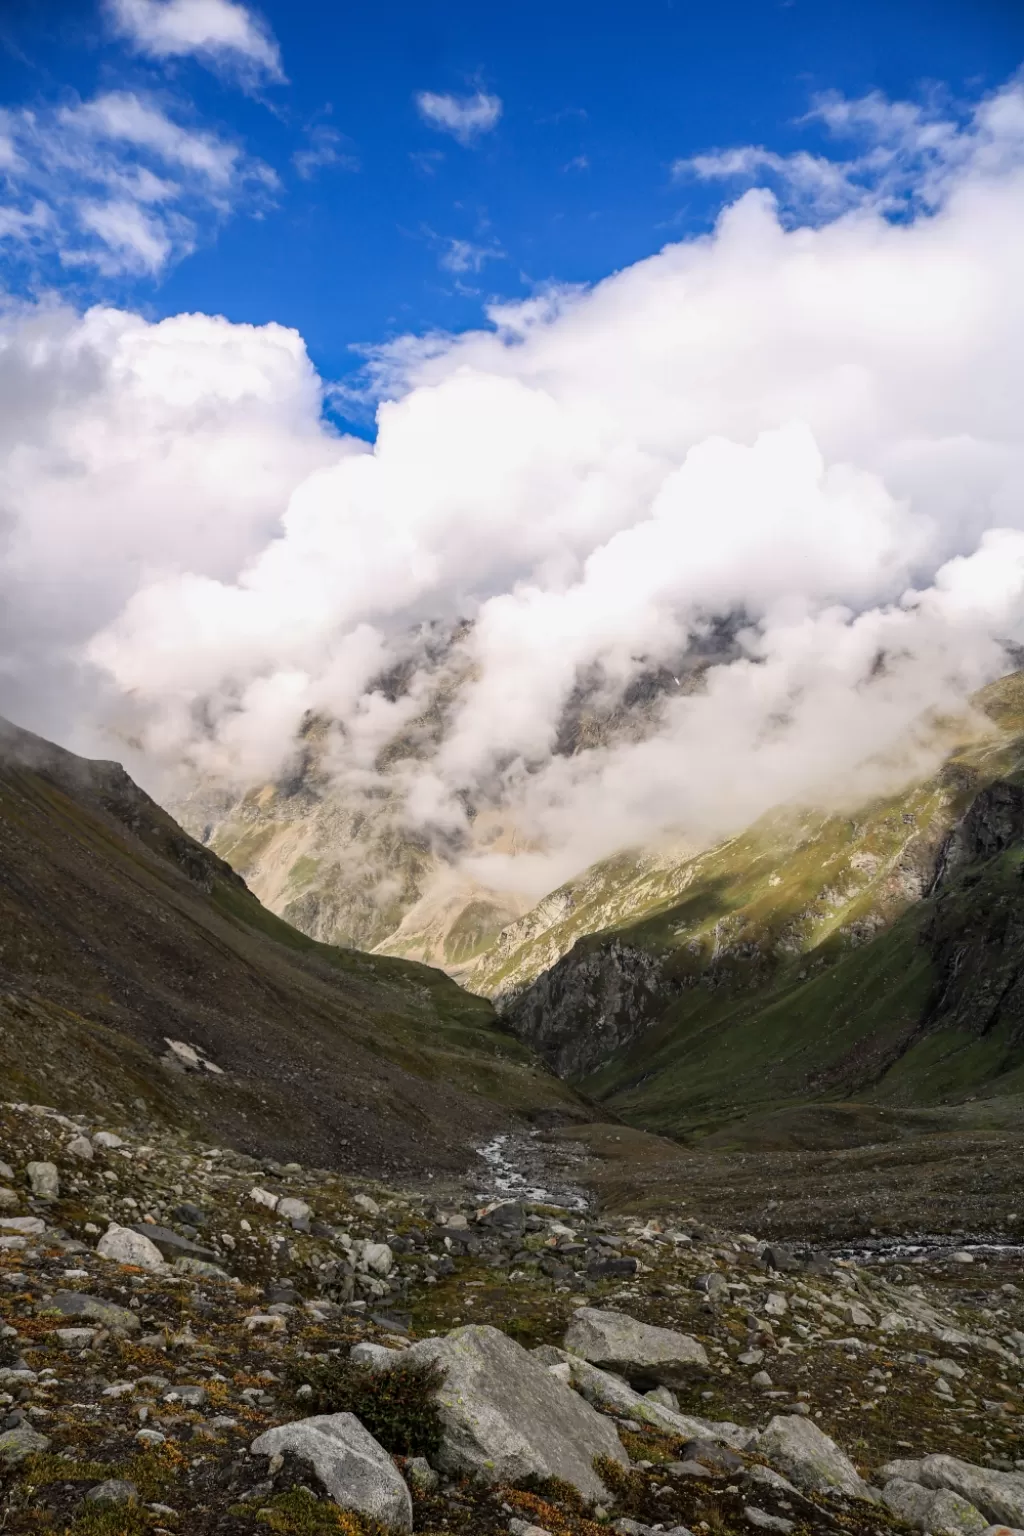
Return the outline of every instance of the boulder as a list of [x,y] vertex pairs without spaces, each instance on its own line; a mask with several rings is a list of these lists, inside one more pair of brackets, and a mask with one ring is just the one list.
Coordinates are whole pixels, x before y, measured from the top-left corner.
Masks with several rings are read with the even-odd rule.
[[622,1375],[635,1384],[681,1386],[691,1383],[695,1374],[708,1369],[708,1356],[699,1341],[684,1333],[640,1323],[622,1313],[585,1307],[577,1310],[565,1336],[564,1343],[566,1349],[593,1364]]
[[27,1237],[43,1235],[45,1229],[45,1223],[42,1219],[35,1217],[20,1217],[0,1216],[0,1232],[13,1234]]
[[170,1261],[183,1257],[197,1259],[207,1263],[215,1263],[219,1256],[215,1251],[198,1244],[174,1231],[162,1226],[147,1223],[134,1226],[130,1229],[145,1238],[158,1249],[163,1258]]
[[117,1505],[137,1503],[139,1499],[138,1488],[133,1482],[122,1479],[109,1479],[94,1486],[85,1495],[86,1501],[91,1503]]
[[141,1331],[140,1320],[134,1312],[102,1299],[80,1292],[62,1290],[55,1293],[46,1305],[66,1317],[86,1318],[97,1323],[115,1334],[134,1334]]
[[376,1370],[390,1369],[404,1358],[404,1351],[393,1349],[367,1341],[356,1343],[350,1350],[350,1358],[354,1363],[367,1366]]
[[0,1465],[14,1465],[33,1455],[41,1454],[47,1450],[50,1444],[50,1439],[27,1424],[22,1424],[0,1434]]
[[445,1434],[438,1464],[444,1470],[478,1476],[491,1483],[514,1483],[528,1477],[558,1478],[573,1485],[587,1499],[601,1499],[608,1495],[593,1467],[594,1458],[602,1455],[628,1467],[628,1459],[612,1423],[549,1373],[546,1366],[497,1329],[487,1326],[466,1326],[445,1337],[425,1340],[411,1347],[403,1358],[423,1363],[437,1363],[446,1374],[436,1397]]
[[882,1491],[882,1499],[885,1506],[907,1523],[919,1530],[932,1533],[936,1536],[983,1536],[988,1528],[988,1521],[977,1508],[959,1495],[948,1490],[931,1490],[915,1482],[893,1479],[886,1483]]
[[711,1422],[673,1411],[657,1401],[636,1392],[621,1378],[570,1355],[566,1357],[570,1365],[572,1386],[589,1402],[619,1417],[632,1419],[641,1424],[648,1424],[666,1433],[689,1441],[697,1439],[719,1440],[744,1450],[756,1439],[757,1431],[727,1422]]
[[57,1167],[52,1162],[32,1161],[27,1164],[27,1175],[32,1194],[38,1199],[49,1201],[59,1199],[59,1177]]
[[94,1158],[94,1150],[92,1142],[85,1135],[78,1135],[68,1142],[66,1149],[68,1155],[84,1162],[91,1162]]
[[780,1415],[773,1418],[753,1443],[752,1449],[780,1470],[801,1488],[831,1495],[839,1494],[862,1499],[874,1499],[875,1495],[860,1477],[851,1461],[830,1438],[806,1418],[790,1415]]
[[360,1259],[360,1267],[372,1274],[385,1278],[394,1270],[394,1258],[390,1246],[386,1243],[367,1242],[363,1247]]
[[99,1240],[96,1251],[98,1255],[119,1264],[153,1270],[162,1269],[164,1261],[161,1252],[149,1238],[134,1230],[111,1223],[107,1230]]
[[1024,1525],[1024,1474],[1001,1472],[969,1463],[948,1455],[934,1454],[923,1458],[917,1463],[902,1464],[916,1469],[911,1479],[930,1489],[946,1489],[958,1494],[983,1513],[990,1522],[1018,1526]]
[[284,1197],[277,1202],[276,1213],[279,1218],[288,1222],[295,1230],[309,1231],[309,1220],[312,1213],[311,1208],[308,1204],[300,1199],[292,1197]]
[[412,1530],[412,1505],[410,1493],[389,1455],[351,1413],[318,1416],[285,1424],[265,1432],[251,1444],[252,1453],[269,1457],[288,1452],[310,1465],[319,1482],[337,1505],[404,1532]]

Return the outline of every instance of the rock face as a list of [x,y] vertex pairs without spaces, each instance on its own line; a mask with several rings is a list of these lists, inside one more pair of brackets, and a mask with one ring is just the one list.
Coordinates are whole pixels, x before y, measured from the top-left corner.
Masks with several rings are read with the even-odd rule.
[[594,945],[578,944],[503,1010],[503,1023],[521,1040],[532,1046],[560,1077],[573,1078],[594,1069],[643,1032],[663,1008],[661,963],[651,954],[613,939]]
[[600,1499],[607,1493],[593,1468],[594,1457],[606,1456],[626,1467],[627,1457],[612,1423],[604,1418],[511,1339],[493,1327],[473,1326],[459,1328],[446,1337],[422,1341],[405,1353],[408,1360],[437,1363],[446,1374],[437,1399],[444,1428],[444,1442],[439,1463],[447,1470],[478,1476],[489,1482],[512,1483],[528,1477],[554,1477],[574,1485],[585,1498]]
[[800,1487],[828,1494],[842,1494],[857,1498],[874,1497],[850,1460],[829,1437],[807,1419],[795,1416],[782,1415],[774,1417],[754,1442],[753,1448]]
[[160,1269],[164,1262],[162,1254],[153,1242],[138,1232],[112,1223],[97,1243],[97,1254],[117,1263],[152,1270]]
[[933,1454],[916,1461],[898,1461],[881,1468],[881,1476],[933,1490],[948,1490],[958,1495],[976,1508],[991,1521],[1017,1527],[1024,1526],[1024,1475],[1000,1472],[993,1469],[978,1466],[948,1455]]
[[412,1531],[412,1499],[391,1458],[354,1415],[343,1413],[300,1420],[269,1430],[252,1443],[251,1451],[269,1457],[288,1452],[308,1463],[337,1506],[356,1512],[400,1531]]
[[882,1492],[884,1504],[902,1519],[919,1530],[934,1533],[938,1536],[954,1533],[958,1536],[985,1536],[989,1523],[976,1507],[957,1494],[946,1490],[930,1490],[912,1482],[894,1479],[886,1484]]
[[591,1363],[622,1375],[633,1385],[641,1388],[656,1385],[673,1387],[687,1385],[696,1374],[708,1368],[708,1358],[703,1345],[689,1335],[637,1322],[621,1313],[591,1308],[579,1308],[565,1336],[565,1348]]
[[1024,788],[1011,782],[997,781],[982,790],[944,840],[937,861],[933,890],[939,889],[960,869],[967,865],[987,860],[1024,838]]
[[589,1402],[617,1416],[652,1426],[666,1433],[690,1440],[702,1439],[722,1441],[745,1450],[756,1438],[756,1432],[728,1422],[712,1422],[679,1413],[652,1397],[635,1392],[622,1378],[575,1357],[567,1356],[572,1386]]

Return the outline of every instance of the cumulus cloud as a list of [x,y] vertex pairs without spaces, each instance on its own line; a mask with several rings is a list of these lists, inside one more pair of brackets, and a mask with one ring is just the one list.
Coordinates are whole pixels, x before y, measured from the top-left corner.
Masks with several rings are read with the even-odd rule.
[[202,230],[230,215],[244,198],[252,208],[265,201],[277,183],[271,168],[247,156],[237,142],[180,121],[164,103],[131,91],[109,91],[90,99],[42,109],[21,108],[0,113],[0,133],[8,149],[0,164],[9,199],[0,224],[0,236],[13,257],[36,267],[54,261],[64,268],[86,268],[105,276],[155,276],[195,248]]
[[495,128],[502,114],[503,104],[499,96],[478,90],[473,95],[460,97],[452,94],[423,91],[417,94],[415,101],[421,117],[432,127],[449,134],[466,147]]
[[234,0],[107,0],[106,8],[111,27],[139,53],[156,61],[191,56],[218,70],[238,74],[248,80],[282,81],[284,77],[279,48],[268,26],[252,10]]
[[[393,791],[411,825],[465,840],[472,806],[503,806],[519,830],[520,854],[473,852],[469,867],[489,883],[540,893],[599,855],[672,829],[698,841],[726,834],[780,800],[824,801],[886,785],[925,759],[918,721],[955,706],[1007,664],[1004,641],[1024,639],[1024,298],[1018,276],[1024,240],[1024,91],[1013,83],[941,135],[924,163],[912,132],[905,173],[928,181],[927,196],[861,199],[832,218],[784,216],[769,190],[750,189],[724,210],[712,234],[676,243],[588,289],[550,289],[524,304],[494,307],[487,330],[397,341],[372,359],[383,398],[373,448],[329,435],[320,424],[318,385],[295,335],[190,316],[155,327],[119,314],[9,316],[0,398],[16,401],[22,423],[3,452],[8,584],[36,601],[15,628],[6,668],[35,676],[24,634],[41,654],[86,656],[112,715],[153,763],[191,764],[241,786],[280,767],[308,710],[336,721],[331,763],[339,777]],[[582,693],[610,711],[644,677],[669,677],[717,633],[725,634],[699,689],[663,687],[643,738],[565,741],[564,722]],[[838,120],[901,120],[872,98],[826,108]],[[382,768],[379,749],[400,729],[417,745]],[[407,691],[381,684],[397,668]]]

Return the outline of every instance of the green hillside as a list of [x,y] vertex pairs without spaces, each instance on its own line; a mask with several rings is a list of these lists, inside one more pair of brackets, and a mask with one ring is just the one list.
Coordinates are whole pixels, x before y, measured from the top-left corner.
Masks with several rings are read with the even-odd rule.
[[[635,1124],[666,1133],[692,1135],[810,1102],[857,1099],[908,1106],[1024,1091],[1024,1040],[1015,1000],[1016,965],[1024,965],[1024,943],[1013,944],[1024,891],[1020,876],[1024,850],[1012,805],[1024,762],[1024,675],[1017,673],[988,689],[977,701],[992,728],[969,734],[936,775],[848,816],[779,811],[741,835],[669,871],[654,872],[603,865],[579,883],[591,898],[576,902],[562,924],[574,926],[591,920],[607,888],[618,900],[647,890],[647,904],[579,939],[559,961],[506,1008],[505,1021],[586,1092]],[[984,819],[987,804],[996,823],[1014,823],[969,851],[930,894],[950,831],[965,816]],[[973,978],[955,1007],[947,978],[950,972]],[[532,941],[562,947],[564,935],[550,930]],[[504,958],[507,969],[524,964],[517,952]],[[676,887],[659,897],[658,880]]]

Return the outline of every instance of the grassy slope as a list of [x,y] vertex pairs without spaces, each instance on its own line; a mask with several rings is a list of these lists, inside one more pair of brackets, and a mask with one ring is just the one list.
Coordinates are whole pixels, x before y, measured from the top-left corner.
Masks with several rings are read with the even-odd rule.
[[[264,1152],[299,1146],[315,1161],[353,1166],[406,1168],[463,1161],[466,1140],[489,1134],[510,1112],[580,1111],[575,1096],[539,1067],[529,1052],[495,1028],[491,1007],[427,966],[319,945],[265,910],[228,866],[185,834],[113,764],[90,764],[8,728],[0,733],[0,1091],[6,1096],[104,1105],[140,1098],[166,1117],[198,1121],[212,1134]],[[159,1061],[169,1036],[199,1045],[225,1075],[171,1074]]]
[[[703,1133],[747,1116],[786,1112],[809,1099],[841,1099],[863,1094],[898,1106],[940,1102],[977,1094],[1024,1092],[1024,1059],[1011,1021],[981,1032],[970,1019],[920,1028],[936,983],[934,955],[921,934],[933,917],[932,903],[922,900],[942,837],[980,788],[995,778],[1018,778],[1024,761],[1024,675],[1018,673],[986,690],[979,701],[999,733],[961,746],[937,776],[849,817],[781,814],[766,817],[748,832],[672,871],[649,872],[604,866],[589,876],[590,899],[579,902],[566,921],[575,931],[593,919],[607,887],[617,902],[645,891],[656,899],[578,940],[574,955],[606,943],[609,935],[662,957],[667,1003],[655,1026],[580,1085],[634,1124],[667,1134]],[[656,881],[672,881],[679,891],[657,898]],[[978,910],[979,892],[960,898],[967,912]],[[1003,885],[1020,881],[1003,860]],[[506,958],[506,972],[523,958]]]

